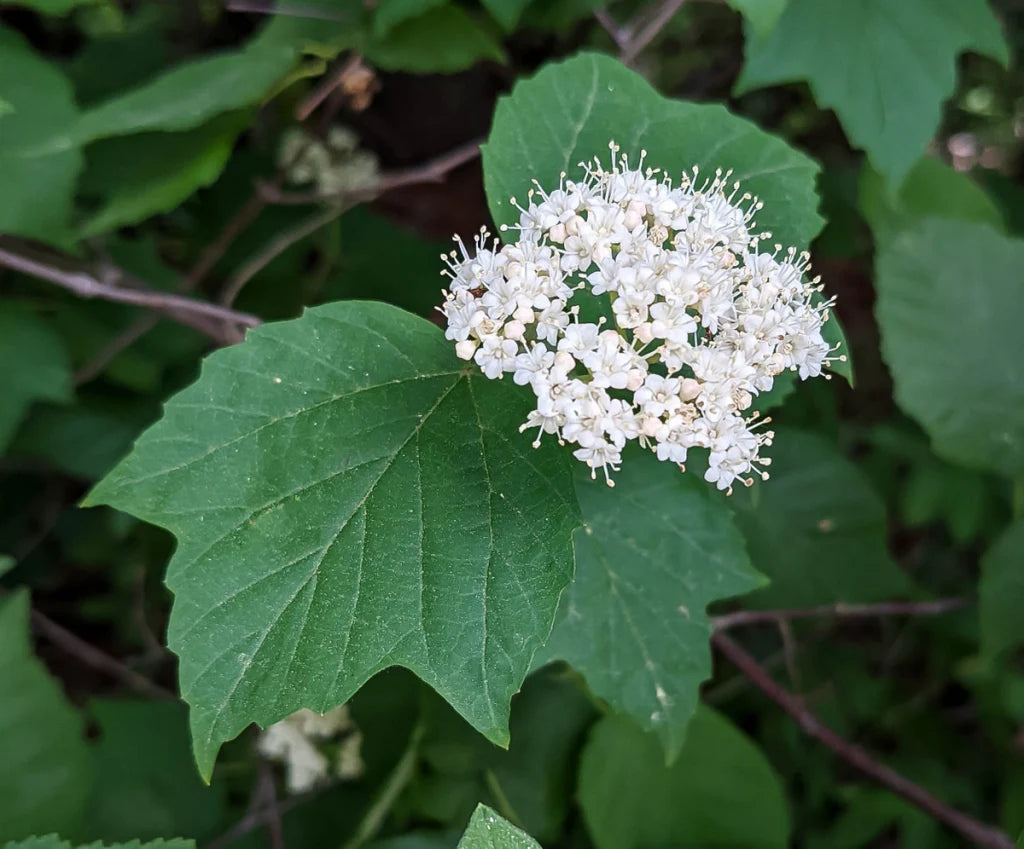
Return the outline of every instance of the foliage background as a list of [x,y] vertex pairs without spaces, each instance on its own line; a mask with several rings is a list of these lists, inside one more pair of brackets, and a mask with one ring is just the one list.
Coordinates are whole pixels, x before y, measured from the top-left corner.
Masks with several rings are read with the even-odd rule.
[[[242,12],[216,1],[30,0],[0,6],[0,553],[0,829],[0,841],[56,832],[72,844],[186,838],[207,847],[452,846],[482,801],[548,846],[624,849],[647,846],[947,847],[966,837],[947,815],[961,811],[1000,830],[974,839],[995,847],[1024,831],[1024,677],[1020,661],[1024,501],[1024,372],[1021,368],[1024,82],[1018,70],[1024,9],[1011,0],[773,0],[740,2],[309,0]],[[651,158],[677,169],[717,151],[740,124],[698,103],[722,105],[750,122],[728,148],[778,219],[768,222],[780,241],[808,244],[844,327],[856,379],[794,386],[772,414],[779,432],[771,481],[723,501],[649,468],[625,474],[616,493],[640,505],[625,511],[603,491],[576,490],[593,539],[576,545],[577,579],[569,594],[593,620],[556,631],[512,705],[508,752],[487,741],[429,687],[401,668],[379,672],[351,700],[365,770],[360,777],[289,797],[277,770],[257,757],[252,728],[224,747],[209,787],[197,775],[192,748],[208,773],[214,756],[191,741],[175,656],[166,648],[171,596],[162,581],[176,543],[169,532],[106,506],[82,511],[80,502],[115,466],[214,349],[238,344],[245,325],[297,317],[305,307],[351,298],[381,300],[428,318],[439,299],[438,258],[451,238],[508,216],[505,198],[576,163],[565,123],[585,150],[652,120]],[[285,182],[277,157],[283,135],[299,122],[316,137],[343,123],[378,160],[382,179],[325,201]],[[936,812],[865,778],[769,701],[727,646],[743,651],[824,723],[942,801]],[[595,640],[645,605],[683,593],[693,600],[694,631],[667,626],[671,610],[644,616],[638,640]],[[304,325],[281,338],[307,341],[304,354],[273,360],[298,374],[327,351],[381,368],[368,342],[359,352]],[[629,674],[649,663],[672,683],[676,712],[656,720]],[[712,673],[702,612],[708,603],[729,635]],[[617,87],[575,124],[590,69]],[[371,318],[415,346],[424,325],[381,311]],[[234,724],[247,726],[252,702],[271,714],[279,693],[253,689]],[[182,431],[217,430],[217,417],[179,412]],[[633,531],[646,542],[642,558],[614,548]],[[582,567],[603,557],[616,565],[603,580]],[[251,341],[212,363],[251,356]],[[729,575],[715,591],[700,583],[705,574]],[[125,485],[124,499],[147,499],[145,488]],[[219,398],[246,384],[223,377]],[[494,395],[509,423],[521,417]],[[184,502],[210,488],[180,490]]]

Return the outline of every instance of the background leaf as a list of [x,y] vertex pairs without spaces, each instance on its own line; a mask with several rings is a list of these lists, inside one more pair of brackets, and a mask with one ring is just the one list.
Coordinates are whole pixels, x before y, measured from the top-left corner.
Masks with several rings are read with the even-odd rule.
[[925,428],[937,453],[954,462],[1019,478],[1024,472],[1024,374],[1019,367],[1020,316],[1024,315],[1024,288],[1020,284],[1020,269],[1024,261],[1024,242],[1007,237],[982,224],[933,219],[922,221],[882,247],[877,259],[877,318],[882,336],[882,353],[893,375],[896,402]]
[[48,324],[28,310],[8,302],[0,306],[0,362],[7,364],[0,382],[0,453],[6,448],[32,403],[38,401],[69,402],[73,396],[70,365],[62,340]]
[[90,146],[87,152],[87,170],[83,178],[83,188],[102,192],[103,204],[81,227],[80,237],[87,238],[172,210],[197,190],[215,181],[227,162],[238,134],[245,126],[250,116],[236,113],[218,118],[193,131],[180,133],[148,133],[107,139]]
[[380,0],[375,9],[373,19],[373,31],[375,36],[382,37],[397,25],[422,14],[436,7],[446,5],[450,0]]
[[482,147],[485,184],[490,210],[497,225],[517,223],[519,212],[507,202],[513,195],[524,202],[534,177],[545,187],[556,187],[562,171],[575,172],[577,163],[598,156],[607,161],[609,140],[614,140],[635,160],[642,148],[648,150],[646,165],[663,169],[675,179],[696,164],[707,174],[716,168],[731,169],[744,188],[765,201],[756,223],[786,245],[805,247],[822,227],[815,186],[818,167],[814,161],[721,107],[664,99],[642,78],[612,58],[586,52],[563,62],[548,64],[532,77],[518,81],[511,94],[499,100],[488,142]]
[[254,720],[264,726],[304,706],[324,711],[348,699],[373,673],[392,665],[406,665],[439,691],[475,727],[497,743],[507,742],[508,703],[551,627],[558,598],[572,573],[571,532],[579,517],[565,454],[554,444],[535,451],[517,430],[531,403],[519,389],[466,372],[437,328],[392,306],[348,301],[311,310],[301,319],[252,330],[245,344],[211,355],[198,382],[168,404],[164,418],[140,439],[134,452],[90,493],[88,504],[107,503],[172,530],[180,542],[166,581],[176,595],[168,642],[181,659],[181,691],[190,705],[194,747],[201,771],[209,776],[218,747]]
[[3,188],[3,201],[0,205],[0,233],[29,237],[59,245],[71,239],[69,227],[75,183],[82,161],[81,153],[69,134],[78,116],[70,83],[55,65],[36,54],[18,34],[0,26],[0,104],[0,184]]
[[864,150],[893,186],[899,185],[938,127],[942,102],[953,92],[956,75],[956,58],[961,51],[974,50],[1006,64],[1010,56],[998,22],[985,0],[902,0],[895,4],[879,0],[789,0],[780,19],[768,35],[747,39],[745,64],[737,86],[740,92],[774,84],[807,80],[820,107],[834,109],[849,139]]
[[663,754],[654,737],[622,717],[608,716],[594,727],[580,763],[580,802],[588,831],[597,849],[636,849],[653,846],[685,846],[780,849],[789,845],[790,821],[781,782],[758,748],[725,718],[706,706],[700,706],[692,718],[683,748],[673,766],[665,767]]
[[905,594],[911,586],[887,550],[885,506],[860,471],[824,438],[810,432],[780,429],[767,453],[772,459],[770,480],[736,491],[729,501],[755,567],[769,577],[771,584],[746,597],[743,603],[759,607],[800,607],[841,602],[874,602]]
[[1003,216],[995,201],[969,176],[932,157],[922,157],[913,166],[894,197],[888,189],[882,176],[868,166],[864,168],[860,183],[860,206],[871,227],[876,243],[880,243],[894,236],[923,217],[933,217],[980,222],[1003,230]]
[[366,44],[363,49],[368,59],[377,66],[386,70],[399,70],[417,73],[451,73],[469,68],[478,62],[487,59],[504,62],[505,54],[500,44],[492,37],[465,11],[455,5],[445,5],[431,10],[420,16],[403,22],[391,29],[385,37]]
[[189,740],[186,709],[181,703],[104,700],[91,703],[88,711],[99,727],[99,739],[93,745],[93,771],[95,776],[82,827],[77,833],[81,839],[125,840],[140,839],[144,840],[171,835],[199,839],[214,837],[221,823],[223,786],[212,788],[201,782],[189,753]]
[[626,713],[642,728],[656,732],[671,762],[680,751],[699,696],[700,685],[711,675],[710,624],[704,609],[712,601],[747,592],[764,584],[764,578],[752,569],[741,537],[726,506],[696,475],[685,474],[646,451],[627,456],[613,489],[591,479],[586,469],[577,473],[577,492],[585,525],[575,533],[576,573],[550,640],[543,653],[544,659],[564,659],[583,675],[591,689],[619,712]]
[[749,23],[753,32],[759,36],[766,36],[772,31],[779,20],[789,0],[727,0],[732,7],[743,14]]
[[168,71],[154,79],[91,108],[83,114],[74,129],[74,138],[81,143],[114,136],[156,131],[172,132],[194,128],[221,114],[243,108],[259,102],[290,69],[298,58],[298,51],[290,44],[258,38],[242,48],[192,60]]
[[1018,521],[1008,527],[981,559],[981,576],[979,584],[979,605],[982,651],[986,656],[994,657],[1009,648],[1024,642],[1024,626],[1020,614],[1020,601],[1024,593],[1024,521]]
[[50,830],[72,831],[82,813],[90,781],[89,756],[82,734],[82,724],[77,714],[65,701],[59,687],[32,652],[29,641],[29,595],[23,591],[0,600],[0,685],[5,695],[0,701],[0,737],[3,741],[4,768],[0,772],[0,840],[14,840]]

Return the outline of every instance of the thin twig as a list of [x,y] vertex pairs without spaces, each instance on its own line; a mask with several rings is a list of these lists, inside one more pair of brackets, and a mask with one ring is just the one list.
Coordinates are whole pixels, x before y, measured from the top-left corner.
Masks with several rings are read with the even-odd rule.
[[419,184],[441,182],[454,169],[479,157],[482,139],[476,139],[424,164],[382,174],[377,183],[363,190],[329,194],[314,192],[295,192],[283,191],[273,185],[260,184],[259,189],[266,202],[278,205],[305,205],[346,200],[370,201],[389,191],[402,187]]
[[266,822],[270,845],[270,849],[285,849],[283,826],[281,812],[278,804],[277,789],[272,768],[268,762],[263,760],[260,767],[260,778],[262,785],[262,792],[266,798],[266,804],[265,809],[267,813]]
[[292,228],[281,233],[272,240],[267,246],[248,261],[229,279],[218,299],[225,306],[232,304],[247,283],[277,257],[293,245],[312,234],[344,213],[350,206],[335,205],[321,211]]
[[178,699],[175,694],[151,681],[115,658],[90,644],[58,624],[34,608],[31,612],[31,621],[34,628],[51,642],[88,665],[123,681],[140,692],[159,699]]
[[720,630],[712,635],[712,644],[750,679],[752,683],[794,719],[806,734],[822,743],[838,756],[882,785],[979,846],[989,849],[1013,849],[1014,841],[1002,831],[979,821],[941,801],[919,785],[878,761],[864,749],[843,739],[809,711],[798,697],[777,684],[748,653]]
[[628,26],[622,25],[613,19],[606,9],[602,8],[594,11],[594,17],[612,39],[620,51],[626,49],[630,40],[630,32]]
[[687,0],[663,0],[659,6],[651,15],[645,26],[637,28],[630,28],[632,34],[626,47],[621,48],[620,58],[624,64],[631,64],[643,50],[659,33]]
[[235,213],[218,235],[216,239],[205,248],[196,262],[184,279],[181,291],[186,292],[196,289],[224,255],[240,234],[252,224],[266,206],[266,202],[259,190],[254,190],[245,202]]
[[474,140],[422,165],[383,174],[375,185],[364,190],[334,195],[298,194],[282,192],[274,186],[262,186],[263,196],[266,201],[278,204],[306,204],[316,202],[328,202],[328,208],[301,222],[293,228],[280,234],[255,256],[237,270],[225,286],[219,299],[222,305],[231,305],[247,283],[284,251],[337,218],[357,203],[372,200],[388,191],[404,186],[441,181],[454,169],[478,157],[480,153],[481,140]]
[[363,64],[361,54],[353,53],[335,69],[324,77],[300,103],[295,112],[296,119],[301,122],[305,121],[333,91],[341,86],[346,77]]
[[892,602],[873,604],[848,604],[842,603],[804,608],[738,611],[713,617],[712,624],[716,631],[754,624],[775,623],[797,619],[832,617],[839,618],[871,618],[889,616],[928,616],[939,615],[963,608],[971,602],[964,597],[953,597],[923,602]]
[[217,320],[247,327],[254,327],[262,323],[256,316],[179,295],[149,290],[122,287],[103,282],[83,271],[66,270],[0,248],[0,265],[55,284],[85,299],[95,298],[115,302],[145,307],[169,314],[188,314]]

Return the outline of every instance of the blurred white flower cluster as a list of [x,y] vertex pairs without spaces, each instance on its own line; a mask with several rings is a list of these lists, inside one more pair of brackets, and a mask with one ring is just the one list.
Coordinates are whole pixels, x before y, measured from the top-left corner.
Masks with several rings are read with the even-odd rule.
[[318,194],[327,196],[362,191],[375,185],[378,179],[378,163],[374,154],[359,148],[359,137],[347,127],[333,126],[323,140],[298,127],[290,129],[283,137],[278,156],[279,164],[286,174],[288,181],[298,185],[314,183]]
[[[260,734],[257,746],[261,755],[285,765],[285,779],[289,792],[295,794],[307,792],[325,781],[332,774],[341,779],[355,778],[362,774],[363,768],[360,752],[362,738],[350,716],[347,705],[342,705],[324,714],[303,709],[270,726]],[[331,745],[324,744],[339,738],[338,742]]]
[[474,361],[489,379],[511,374],[515,383],[532,387],[537,405],[521,428],[549,434],[576,447],[573,454],[613,485],[609,472],[618,470],[624,445],[633,439],[683,470],[690,448],[708,449],[706,480],[729,492],[735,479],[749,486],[771,461],[759,453],[773,438],[751,404],[785,370],[797,371],[801,380],[818,375],[837,357],[821,335],[831,302],[811,300],[821,288],[818,279],[807,281],[808,255],[776,245],[768,252],[761,245],[771,234],[753,232],[753,216],[763,206],[723,172],[701,179],[696,168],[675,186],[669,177],[644,166],[644,152],[635,168],[612,142],[610,170],[598,160],[580,164],[585,176],[578,183],[565,178],[550,193],[537,184],[520,212],[517,241],[501,246],[482,230],[471,253],[457,237],[459,250],[445,257],[451,282],[442,311],[459,357]]

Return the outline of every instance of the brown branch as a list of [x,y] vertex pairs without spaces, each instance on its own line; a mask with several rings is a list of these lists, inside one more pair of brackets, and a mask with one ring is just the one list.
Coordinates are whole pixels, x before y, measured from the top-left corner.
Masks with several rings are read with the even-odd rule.
[[47,639],[67,653],[74,656],[87,665],[123,681],[140,692],[158,699],[177,699],[176,695],[146,678],[120,661],[88,643],[36,610],[34,608],[31,612],[31,621],[34,628]]
[[889,616],[933,616],[964,608],[970,600],[963,597],[950,598],[921,602],[892,602],[873,604],[851,604],[841,603],[804,608],[738,611],[713,617],[712,626],[717,631],[754,624],[786,622],[796,619],[831,617],[843,619],[850,618],[869,618]]
[[979,821],[941,801],[919,785],[878,761],[864,749],[843,739],[808,710],[799,698],[776,683],[748,653],[720,630],[712,635],[712,644],[749,678],[752,683],[794,719],[806,734],[822,743],[838,756],[888,789],[960,834],[964,838],[985,849],[1014,849],[1014,841],[1002,831]]
[[662,0],[658,7],[651,13],[646,24],[626,27],[630,34],[628,42],[625,47],[621,48],[620,59],[625,64],[631,64],[646,47],[661,31],[687,0]]
[[295,118],[301,122],[306,121],[319,106],[338,88],[343,88],[346,79],[356,71],[363,66],[361,54],[354,53],[331,72],[325,76],[301,102],[295,111]]
[[[213,319],[247,327],[255,327],[262,322],[255,316],[239,312],[220,306],[169,293],[119,286],[104,282],[86,272],[78,270],[67,270],[0,248],[0,265],[19,272],[53,283],[85,299],[98,298],[104,300],[149,308],[169,315],[219,339],[220,335],[210,329],[205,321],[197,322],[191,321],[185,316],[207,319]],[[118,277],[127,278],[120,270],[114,270]]]
[[328,208],[280,234],[236,272],[225,286],[219,300],[224,305],[231,305],[247,283],[279,255],[296,243],[309,236],[347,211],[356,203],[372,200],[388,191],[404,186],[441,181],[454,169],[478,157],[480,153],[481,140],[474,140],[422,165],[382,174],[376,184],[364,190],[330,195],[283,192],[271,184],[260,187],[265,201],[278,204],[305,204],[317,202],[329,202]]
[[272,767],[267,761],[263,759],[260,766],[260,780],[262,784],[262,794],[266,799],[265,810],[267,814],[265,821],[269,839],[270,849],[285,849],[285,845],[282,818],[278,800],[276,785]]
[[476,139],[422,165],[383,173],[376,184],[362,190],[328,194],[313,192],[294,192],[284,191],[271,184],[258,184],[259,191],[267,202],[277,205],[307,205],[317,203],[335,203],[339,201],[370,201],[389,191],[402,187],[420,184],[442,182],[451,171],[479,157],[482,139]]

